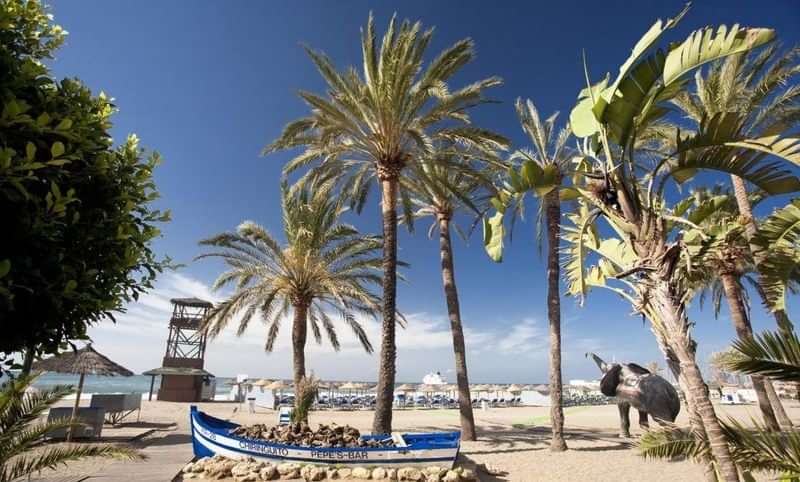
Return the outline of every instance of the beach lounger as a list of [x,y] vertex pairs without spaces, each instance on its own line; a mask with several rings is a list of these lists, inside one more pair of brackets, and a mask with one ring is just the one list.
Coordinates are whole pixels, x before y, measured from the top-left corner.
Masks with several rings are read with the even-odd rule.
[[[72,428],[72,434],[73,438],[99,438],[101,434],[105,416],[105,412],[103,408],[82,407],[78,409],[76,416],[76,420],[79,425]],[[48,418],[48,422],[59,420],[70,419],[72,412],[72,407],[54,407],[49,410]],[[48,437],[59,439],[65,438],[67,429],[60,429],[47,433]]]
[[129,394],[93,394],[90,403],[90,407],[95,408],[103,408],[106,414],[105,418],[107,423],[115,425],[123,420],[134,412],[137,412],[137,423],[140,419],[142,394],[135,393]]

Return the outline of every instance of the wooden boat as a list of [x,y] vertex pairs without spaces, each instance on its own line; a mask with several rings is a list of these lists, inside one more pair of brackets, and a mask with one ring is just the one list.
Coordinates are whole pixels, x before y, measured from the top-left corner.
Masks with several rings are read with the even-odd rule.
[[[275,463],[292,462],[305,464],[363,466],[427,466],[452,467],[458,454],[460,446],[460,432],[417,434],[396,434],[392,436],[395,443],[395,447],[329,448],[305,447],[280,444],[237,436],[229,433],[239,425],[210,416],[191,406],[190,417],[194,455],[198,458],[220,455],[232,458],[241,458],[250,457]],[[386,435],[367,435],[364,439],[386,439]]]

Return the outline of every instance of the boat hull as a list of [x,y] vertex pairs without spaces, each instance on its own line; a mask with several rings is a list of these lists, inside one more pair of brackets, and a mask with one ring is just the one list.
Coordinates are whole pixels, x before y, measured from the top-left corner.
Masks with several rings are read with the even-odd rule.
[[283,445],[231,435],[230,431],[239,425],[209,416],[191,406],[190,417],[194,455],[198,458],[220,455],[231,458],[252,458],[277,463],[292,462],[302,464],[360,466],[429,466],[452,467],[458,454],[460,443],[460,433],[408,434],[403,436],[408,443],[408,447],[344,448],[318,448]]

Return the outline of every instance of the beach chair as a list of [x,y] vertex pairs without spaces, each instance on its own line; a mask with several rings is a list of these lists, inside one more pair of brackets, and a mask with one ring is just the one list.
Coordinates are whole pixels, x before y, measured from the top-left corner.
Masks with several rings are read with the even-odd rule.
[[[77,425],[72,428],[72,436],[74,439],[83,438],[100,438],[105,417],[105,412],[103,408],[91,407],[80,407],[77,412],[76,419]],[[72,414],[72,407],[54,407],[49,410],[48,418],[48,422],[59,420],[69,420]],[[47,436],[52,438],[59,439],[65,438],[67,429],[60,429],[49,432]]]
[[134,412],[137,412],[137,423],[140,419],[142,395],[141,393],[132,393],[130,394],[93,394],[90,403],[90,407],[95,408],[101,408],[105,410],[105,422],[114,425],[122,421]]
[[293,412],[293,408],[285,407],[281,407],[278,414],[278,425],[287,425],[291,423],[291,416]]

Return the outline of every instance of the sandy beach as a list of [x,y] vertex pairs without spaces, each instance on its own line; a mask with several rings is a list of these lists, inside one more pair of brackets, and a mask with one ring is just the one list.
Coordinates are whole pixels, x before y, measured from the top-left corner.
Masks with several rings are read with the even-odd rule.
[[[567,443],[570,449],[562,454],[549,452],[549,424],[548,407],[491,408],[486,411],[476,410],[475,415],[479,431],[479,441],[462,443],[461,452],[465,462],[487,463],[506,471],[506,475],[494,477],[481,476],[483,480],[510,481],[613,481],[617,482],[650,480],[691,481],[703,480],[699,466],[687,461],[675,462],[646,461],[638,455],[630,439],[618,438],[618,413],[615,405],[573,407],[565,409]],[[135,445],[141,448],[155,445],[185,449],[189,439],[188,403],[143,402],[141,421],[160,428]],[[399,432],[458,430],[458,410],[395,410],[394,426]],[[216,417],[228,419],[240,424],[275,423],[277,417],[274,411],[257,408],[257,413],[247,413],[246,406],[233,403],[199,403],[200,409]],[[310,424],[325,423],[349,424],[368,432],[372,419],[372,411],[318,411],[311,414]],[[100,477],[113,464],[123,463],[135,472],[137,463],[104,460],[70,464],[69,473],[93,474]],[[717,406],[720,417],[734,417],[745,422],[759,413],[755,405]],[[785,401],[787,411],[795,423],[800,423],[800,403]],[[772,480],[771,474],[759,474],[758,480]],[[635,422],[631,430],[634,437],[641,432]],[[687,424],[683,411],[678,418],[678,423]],[[66,474],[65,469],[59,469],[58,475]]]

